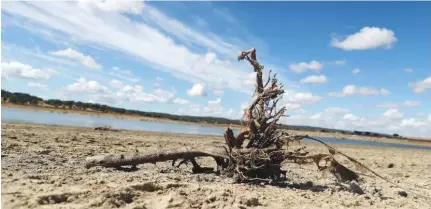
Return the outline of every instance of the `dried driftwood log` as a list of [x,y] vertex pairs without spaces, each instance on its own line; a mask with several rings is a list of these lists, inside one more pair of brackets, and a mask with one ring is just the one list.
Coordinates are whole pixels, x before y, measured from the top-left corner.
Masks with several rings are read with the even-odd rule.
[[[240,53],[238,60],[246,60],[251,64],[256,75],[256,87],[251,104],[244,112],[243,121],[244,126],[236,136],[230,127],[225,131],[224,136],[226,147],[212,149],[207,151],[197,150],[179,151],[167,150],[154,153],[140,154],[139,153],[89,157],[86,161],[86,167],[90,168],[95,166],[112,167],[119,167],[127,165],[135,166],[139,164],[172,161],[172,166],[178,160],[182,160],[177,166],[187,162],[192,162],[194,172],[206,171],[198,165],[195,158],[200,157],[211,157],[215,159],[219,171],[231,177],[235,177],[237,182],[251,182],[258,181],[277,182],[285,179],[286,171],[281,170],[281,166],[285,163],[307,164],[314,163],[320,171],[327,171],[332,174],[340,181],[347,181],[358,180],[359,175],[336,160],[334,156],[338,155],[346,158],[362,171],[367,171],[388,182],[393,183],[365,166],[353,158],[335,149],[329,145],[317,139],[307,136],[290,135],[284,130],[280,129],[279,119],[286,116],[284,106],[278,108],[277,104],[281,99],[284,93],[284,86],[277,81],[276,74],[271,77],[271,70],[264,85],[262,78],[264,66],[259,64],[255,48]],[[294,142],[299,142],[306,138],[313,140],[326,146],[329,152],[315,155],[309,155],[305,148],[289,151],[289,145]]]
[[209,151],[195,150],[182,151],[168,150],[151,153],[142,154],[138,153],[128,154],[122,154],[103,156],[94,156],[86,159],[86,167],[89,168],[96,166],[111,167],[119,167],[128,165],[135,166],[139,164],[181,160],[180,164],[190,161],[193,165],[193,170],[199,172],[200,168],[195,159],[198,157],[210,157],[214,158],[220,171],[230,176],[234,176],[238,182],[242,182],[256,180],[263,181],[279,181],[285,178],[286,171],[281,170],[282,164],[286,162],[301,163],[315,163],[320,170],[327,170],[334,174],[339,180],[356,180],[358,177],[356,173],[338,163],[332,155],[335,154],[335,151],[325,154],[308,156],[308,153],[303,150],[288,151],[288,143],[301,141],[304,137],[293,136],[289,135],[286,131],[279,129],[279,120],[284,117],[285,107],[277,108],[277,104],[284,94],[284,86],[277,81],[276,74],[271,77],[271,70],[265,85],[263,81],[263,72],[264,66],[259,64],[256,54],[255,48],[242,52],[238,57],[239,61],[246,60],[251,64],[256,75],[256,87],[252,102],[249,107],[245,110],[243,120],[245,125],[236,136],[231,128],[227,128],[224,134],[226,148],[213,149]]

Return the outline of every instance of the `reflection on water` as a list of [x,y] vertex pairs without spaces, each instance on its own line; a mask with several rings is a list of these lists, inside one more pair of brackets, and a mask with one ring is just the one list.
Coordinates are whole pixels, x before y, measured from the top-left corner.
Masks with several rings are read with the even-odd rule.
[[20,122],[53,125],[61,125],[87,127],[110,126],[116,129],[120,129],[148,131],[161,132],[193,134],[214,135],[220,135],[224,132],[225,128],[219,127],[211,127],[178,123],[142,121],[137,120],[119,119],[112,117],[104,117],[87,115],[71,114],[67,114],[56,112],[39,111],[23,109],[7,108],[2,107],[2,116],[1,120],[7,122]]
[[[17,122],[32,123],[52,125],[61,125],[87,127],[108,126],[117,129],[121,129],[143,131],[166,132],[170,133],[191,134],[211,135],[222,136],[225,129],[224,127],[214,127],[177,123],[144,121],[128,119],[121,119],[110,117],[105,117],[74,114],[68,114],[52,112],[21,109],[9,108],[2,107],[1,122]],[[340,144],[363,145],[378,146],[389,147],[406,148],[431,149],[431,147],[390,143],[367,141],[340,139],[321,137],[317,137],[321,140],[327,143]]]

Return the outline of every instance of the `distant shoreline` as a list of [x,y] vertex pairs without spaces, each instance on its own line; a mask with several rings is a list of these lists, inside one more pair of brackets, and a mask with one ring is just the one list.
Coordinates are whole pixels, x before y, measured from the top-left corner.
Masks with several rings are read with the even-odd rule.
[[129,119],[145,121],[158,122],[166,122],[175,123],[188,124],[205,126],[220,127],[227,127],[231,126],[233,128],[241,128],[241,126],[234,124],[218,124],[201,122],[201,123],[183,121],[164,118],[159,118],[128,114],[112,113],[108,113],[93,111],[85,110],[69,109],[65,109],[46,106],[22,105],[2,102],[1,104],[3,108],[4,107],[20,109],[24,109],[44,111],[52,112],[65,113],[85,115],[96,116],[108,117],[120,119]]
[[[240,129],[242,126],[235,124],[222,124],[200,123],[173,120],[164,118],[155,118],[143,116],[135,115],[124,114],[114,113],[106,113],[84,110],[68,109],[64,109],[52,107],[40,106],[24,105],[20,105],[8,103],[2,103],[2,107],[10,108],[23,109],[42,111],[75,114],[96,116],[116,118],[119,119],[128,119],[145,121],[156,122],[164,122],[185,124],[205,126],[214,127],[228,127]],[[351,134],[335,133],[323,132],[311,131],[293,130],[289,130],[288,129],[289,133],[294,133],[300,135],[307,135],[315,137],[322,137],[342,139],[361,140],[368,141],[387,142],[391,143],[408,144],[431,146],[431,139],[426,139],[404,138],[398,139],[394,138],[382,137],[360,136]]]

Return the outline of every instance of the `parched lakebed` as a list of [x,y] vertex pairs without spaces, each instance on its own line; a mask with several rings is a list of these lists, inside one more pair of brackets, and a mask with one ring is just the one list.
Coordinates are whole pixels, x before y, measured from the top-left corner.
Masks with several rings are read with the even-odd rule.
[[[431,196],[431,151],[423,149],[410,149],[333,144],[336,148],[357,159],[365,165],[404,188],[409,188],[417,192],[405,192],[396,186],[377,178],[362,175],[362,180],[359,184],[365,194],[358,194],[352,189],[339,185],[331,175],[319,172],[315,165],[305,165],[287,164],[283,167],[288,171],[288,180],[281,186],[234,184],[231,179],[213,174],[192,174],[190,165],[184,165],[179,168],[172,167],[171,162],[139,165],[137,171],[128,171],[97,167],[85,169],[85,158],[89,156],[137,151],[142,153],[171,148],[203,148],[223,145],[224,139],[218,136],[211,136],[130,131],[96,131],[90,128],[83,128],[13,123],[2,123],[2,165],[2,208],[161,208],[431,208],[431,201],[421,196]],[[328,152],[323,146],[315,143],[304,143],[311,152]],[[212,158],[198,160],[204,166],[216,165]]]

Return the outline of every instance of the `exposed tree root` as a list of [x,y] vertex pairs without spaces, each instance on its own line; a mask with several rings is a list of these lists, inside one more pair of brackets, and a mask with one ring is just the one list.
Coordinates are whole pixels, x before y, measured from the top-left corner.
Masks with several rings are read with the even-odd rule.
[[342,181],[357,180],[359,175],[337,162],[333,155],[340,153],[328,145],[318,140],[328,148],[329,154],[310,155],[305,151],[305,147],[294,151],[288,151],[289,144],[293,142],[299,142],[307,136],[293,136],[284,131],[279,129],[279,120],[285,116],[285,107],[277,108],[277,104],[284,94],[284,86],[277,81],[276,74],[271,77],[271,70],[265,83],[263,83],[263,71],[264,67],[257,62],[256,49],[253,48],[240,54],[238,60],[246,60],[251,64],[256,75],[256,86],[254,98],[249,107],[245,110],[243,118],[245,126],[236,137],[231,128],[227,128],[224,134],[226,148],[217,150],[205,151],[198,150],[186,151],[175,151],[169,150],[143,155],[138,153],[132,154],[121,154],[106,156],[87,157],[86,166],[88,168],[95,166],[116,167],[127,165],[135,166],[139,164],[160,162],[173,160],[173,166],[176,160],[181,160],[178,166],[187,162],[191,162],[193,166],[193,171],[203,171],[194,159],[198,157],[211,157],[215,159],[217,168],[230,176],[234,176],[237,182],[246,182],[258,180],[269,181],[281,181],[285,179],[286,171],[281,170],[282,164],[287,162],[298,163],[315,163],[320,171],[328,171],[333,174],[337,179]]
[[[182,159],[189,160],[199,157],[210,157],[214,158],[218,166],[224,166],[225,164],[226,155],[216,154],[208,152],[202,151],[180,151],[166,150],[164,151],[160,151],[153,153],[143,155],[139,153],[127,154],[119,154],[103,156],[94,156],[86,158],[86,168],[90,168],[95,166],[112,167],[131,166],[135,166],[141,164],[151,163],[164,162],[172,160],[174,164],[178,159]],[[180,162],[180,165],[184,163],[185,162]],[[221,149],[221,151],[225,151]]]
[[[307,136],[290,135],[285,131],[279,129],[279,120],[285,116],[285,106],[277,107],[277,103],[281,100],[284,93],[284,86],[277,81],[276,74],[271,77],[271,70],[264,85],[262,76],[264,67],[257,62],[256,49],[253,48],[240,54],[238,60],[246,60],[251,64],[256,75],[256,87],[253,100],[250,105],[244,112],[242,120],[244,126],[236,137],[231,128],[227,128],[224,134],[225,148],[215,149],[208,151],[197,150],[183,151],[168,150],[144,155],[137,153],[127,155],[123,154],[89,157],[86,161],[86,168],[97,166],[114,167],[129,165],[135,166],[139,164],[169,161],[174,165],[177,160],[181,160],[177,166],[189,162],[193,164],[193,172],[207,172],[207,168],[201,168],[194,158],[201,157],[211,157],[215,159],[218,171],[235,178],[237,182],[282,182],[286,177],[286,172],[280,168],[285,163],[307,164],[314,163],[320,171],[326,171],[334,175],[339,182],[359,181],[359,174],[339,163],[334,156],[340,155],[351,161],[361,173],[367,171],[384,180],[394,184],[382,176],[378,174],[351,157],[339,151],[327,144],[317,139]],[[299,143],[306,138],[322,143],[328,150],[328,152],[310,156],[305,147],[289,152],[289,145],[295,142]]]

